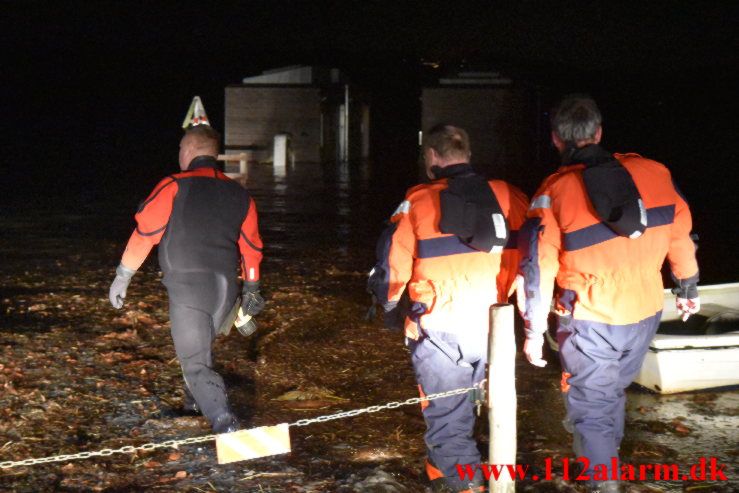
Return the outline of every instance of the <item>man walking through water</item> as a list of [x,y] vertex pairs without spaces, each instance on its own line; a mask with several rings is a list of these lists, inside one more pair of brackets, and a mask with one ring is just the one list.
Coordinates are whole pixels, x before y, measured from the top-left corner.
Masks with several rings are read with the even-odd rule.
[[625,390],[637,374],[660,322],[664,300],[661,267],[667,257],[676,286],[677,310],[685,320],[700,308],[697,289],[698,273],[694,244],[690,237],[692,222],[688,205],[673,183],[669,170],[661,164],[634,154],[612,154],[599,146],[602,134],[601,115],[594,101],[585,96],[569,96],[562,101],[552,115],[552,140],[562,157],[562,165],[557,172],[546,179],[533,198],[519,243],[522,259],[520,270],[526,289],[517,289],[520,298],[525,290],[524,318],[526,326],[525,355],[532,364],[543,367],[542,348],[553,291],[558,322],[557,334],[563,371],[561,384],[567,409],[569,430],[574,433],[574,453],[588,462],[581,476],[589,478],[590,491],[608,493],[620,491],[618,481],[613,479],[613,465],[618,463],[618,451],[624,430]]
[[143,262],[154,245],[159,244],[158,255],[164,283],[168,291],[171,333],[185,381],[186,407],[203,414],[216,434],[239,430],[239,423],[230,408],[223,379],[213,368],[212,344],[219,329],[237,303],[238,291],[237,269],[240,269],[243,280],[241,308],[246,315],[257,315],[265,306],[259,291],[259,267],[262,257],[262,243],[258,230],[256,205],[247,190],[220,171],[217,159],[220,135],[208,125],[198,125],[187,130],[180,143],[179,162],[181,172],[164,178],[141,205],[136,215],[137,225],[128,242],[109,292],[110,303],[116,308],[122,308],[128,286],[133,275]]
[[[487,356],[490,305],[508,300],[515,277],[518,258],[515,239],[517,231],[524,221],[528,203],[524,194],[516,188],[500,180],[488,180],[474,172],[469,162],[471,153],[468,135],[463,129],[449,125],[438,125],[424,135],[423,153],[426,172],[431,181],[409,189],[404,200],[393,214],[390,227],[381,238],[377,252],[383,252],[370,278],[370,289],[383,305],[387,328],[404,328],[421,396],[476,386],[484,379]],[[426,472],[435,491],[468,492],[485,492],[485,481],[480,470],[474,478],[460,480],[456,466],[462,464],[478,464],[482,461],[474,438],[475,406],[465,393],[423,402],[422,407],[427,429],[425,436],[427,455]],[[407,312],[400,301],[405,292],[411,302]]]

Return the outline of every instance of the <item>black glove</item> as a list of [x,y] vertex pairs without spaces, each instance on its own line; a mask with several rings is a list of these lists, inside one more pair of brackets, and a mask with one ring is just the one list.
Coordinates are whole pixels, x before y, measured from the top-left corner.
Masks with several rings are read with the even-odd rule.
[[383,315],[383,323],[384,327],[390,330],[395,331],[400,331],[404,329],[404,311],[400,306],[396,304],[395,306],[389,309],[386,308]]
[[697,283],[691,283],[687,284],[681,285],[676,286],[671,289],[672,294],[676,295],[676,297],[686,299],[694,299],[699,297],[698,292]]
[[241,309],[244,314],[254,316],[260,313],[265,307],[265,302],[259,291],[259,281],[245,281],[243,285]]
[[126,297],[126,291],[133,275],[136,271],[128,268],[121,263],[117,268],[115,277],[109,288],[109,299],[113,307],[119,309],[123,307],[123,302]]

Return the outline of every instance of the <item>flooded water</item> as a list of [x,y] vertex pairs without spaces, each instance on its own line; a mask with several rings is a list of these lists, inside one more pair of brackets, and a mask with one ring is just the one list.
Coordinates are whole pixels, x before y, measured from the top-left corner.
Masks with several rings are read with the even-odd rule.
[[[147,262],[132,284],[126,314],[112,310],[106,303],[107,285],[132,226],[133,204],[142,197],[119,197],[80,209],[75,203],[57,204],[53,210],[19,208],[3,217],[0,346],[4,351],[4,393],[0,392],[0,461],[201,435],[208,431],[203,419],[175,417],[182,395],[167,329],[166,301],[154,257]],[[416,387],[402,335],[381,329],[379,321],[362,322],[368,303],[364,287],[379,231],[412,182],[416,172],[366,164],[298,164],[278,173],[269,165],[249,165],[248,186],[257,203],[265,249],[261,280],[269,306],[259,318],[259,334],[248,341],[235,333],[217,342],[217,358],[239,418],[257,427],[416,397]],[[63,469],[64,463],[0,473],[0,489],[11,491],[125,491],[155,488],[159,491],[426,492],[421,475],[424,453],[422,416],[414,405],[363,416],[291,429],[292,454],[217,467],[212,447],[205,445],[158,453],[80,461]],[[739,389],[661,396],[632,387],[628,391],[627,426],[621,457],[628,464],[677,464],[682,472],[705,456],[725,465],[731,482],[635,481],[629,486],[636,491],[737,491],[739,451]],[[517,354],[518,462],[541,474],[546,460],[572,457],[571,438],[561,425],[564,413],[559,388],[559,367],[552,353],[547,368],[536,369]],[[574,483],[565,481],[555,465],[555,481],[519,480],[518,491],[573,491]],[[75,413],[58,414],[77,397],[88,399],[87,404],[74,404]],[[482,447],[487,449],[487,433],[484,424],[479,431]],[[295,390],[308,397],[295,401],[285,400]],[[135,430],[123,443],[117,433]]]
[[[627,408],[627,419],[629,430],[626,441],[631,447],[631,457],[663,456],[664,461],[679,464],[682,471],[686,471],[685,466],[699,463],[701,458],[715,457],[718,464],[725,464],[727,471],[732,473],[735,489],[739,484],[737,466],[739,462],[739,391],[734,390],[695,392],[671,395],[659,395],[635,388],[628,393]],[[666,481],[655,481],[655,485],[667,491],[681,491],[681,487]],[[640,460],[631,459],[636,463],[644,463]]]

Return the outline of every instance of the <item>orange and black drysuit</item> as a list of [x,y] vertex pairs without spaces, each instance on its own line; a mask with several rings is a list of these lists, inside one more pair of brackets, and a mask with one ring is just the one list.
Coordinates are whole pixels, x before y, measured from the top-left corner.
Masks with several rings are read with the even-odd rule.
[[262,242],[258,231],[256,206],[247,190],[224,175],[213,157],[201,156],[194,158],[186,171],[172,175],[160,181],[146,200],[141,205],[136,215],[137,226],[130,238],[120,263],[134,271],[141,265],[154,245],[158,244],[159,263],[164,275],[163,280],[169,294],[171,331],[187,388],[210,423],[230,411],[222,378],[212,369],[211,347],[217,331],[238,297],[237,268],[245,281],[259,281],[259,267],[262,257]]
[[[386,270],[387,275],[375,290],[386,311],[396,310],[404,291],[409,298],[411,306],[404,319],[405,334],[411,351],[414,370],[422,395],[469,387],[483,380],[487,355],[487,339],[489,324],[489,307],[494,303],[507,300],[513,288],[518,262],[516,243],[517,231],[523,222],[528,202],[524,194],[514,187],[502,181],[487,181],[508,224],[509,235],[506,247],[492,253],[472,248],[456,235],[442,233],[439,226],[442,212],[440,194],[449,187],[449,180],[472,173],[470,164],[460,163],[443,168],[436,174],[440,179],[411,188],[391,219],[393,229],[386,245],[378,250],[385,253],[385,265],[375,266],[380,270]],[[473,436],[474,406],[467,395],[456,395],[424,403],[424,415],[428,428],[425,436],[430,464],[429,471],[432,480],[443,475],[448,484],[458,478],[455,464],[479,464],[480,458]],[[452,484],[461,492],[460,485]]]
[[[561,361],[563,368],[563,386],[570,424],[574,425],[576,454],[587,456],[591,463],[590,473],[596,464],[610,465],[617,452],[623,433],[625,397],[624,390],[637,374],[659,323],[664,299],[661,269],[666,256],[679,287],[687,292],[696,292],[698,273],[694,244],[690,237],[692,222],[688,205],[676,188],[667,167],[635,154],[610,154],[595,144],[576,150],[569,162],[544,181],[532,201],[519,243],[522,259],[520,268],[525,288],[525,308],[523,312],[528,337],[538,339],[547,329],[547,320],[554,291]],[[589,194],[598,199],[588,187],[584,176],[591,167],[604,165],[625,169],[635,185],[641,229],[628,237],[618,234],[596,210]],[[617,219],[623,209],[614,208],[610,219]]]

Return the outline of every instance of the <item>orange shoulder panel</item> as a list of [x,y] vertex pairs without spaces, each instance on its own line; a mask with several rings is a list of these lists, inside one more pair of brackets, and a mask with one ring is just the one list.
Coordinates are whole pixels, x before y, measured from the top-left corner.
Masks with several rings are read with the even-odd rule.
[[149,196],[141,205],[136,215],[137,226],[130,238],[122,257],[121,262],[127,267],[133,270],[137,270],[145,260],[153,246],[159,243],[164,233],[171,214],[174,198],[178,190],[175,174],[160,181]]

